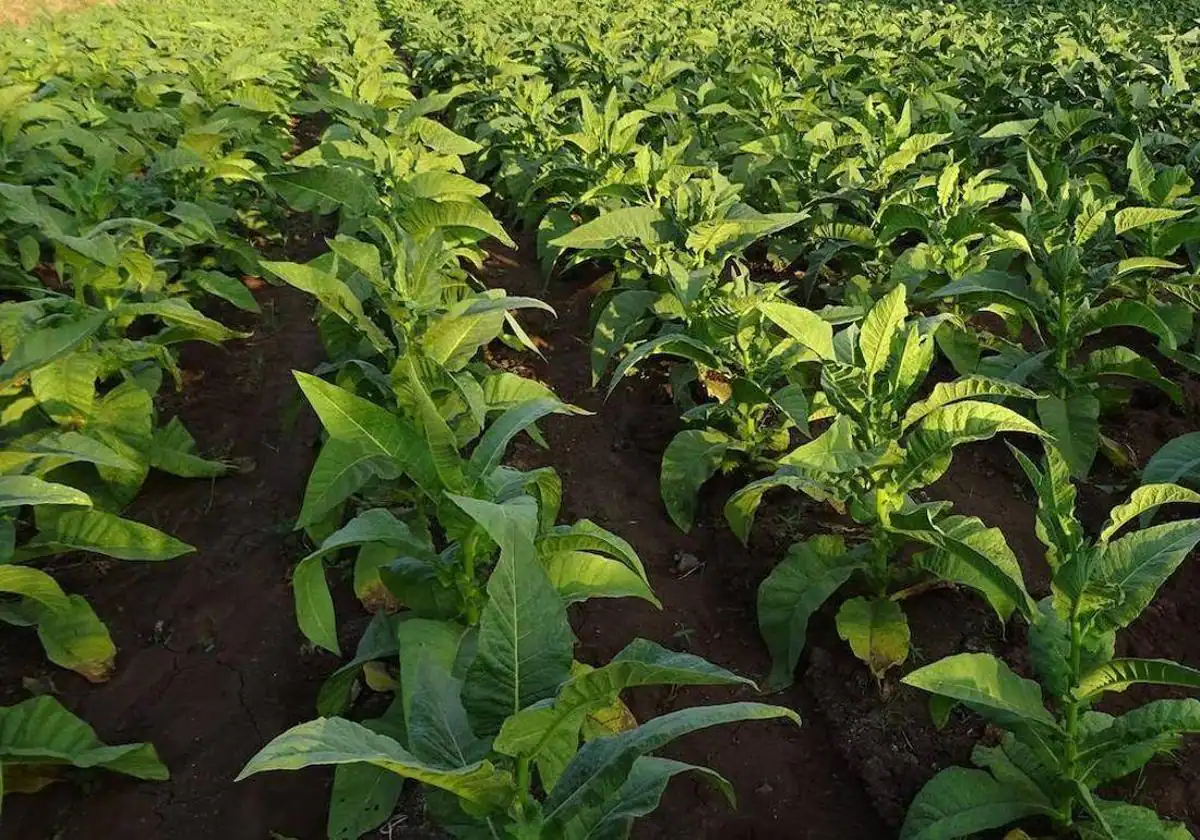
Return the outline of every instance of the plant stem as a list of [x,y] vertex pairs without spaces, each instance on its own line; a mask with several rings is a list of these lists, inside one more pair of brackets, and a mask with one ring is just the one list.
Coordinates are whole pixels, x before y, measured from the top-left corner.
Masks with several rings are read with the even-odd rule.
[[[1080,708],[1080,704],[1075,698],[1075,691],[1081,677],[1082,630],[1079,619],[1080,604],[1077,599],[1072,605],[1070,617],[1070,686],[1066,697],[1065,716],[1066,741],[1065,750],[1065,774],[1074,780],[1077,771],[1078,749],[1077,738]],[[1072,824],[1075,800],[1074,791],[1067,791],[1062,807],[1064,820],[1068,825]]]

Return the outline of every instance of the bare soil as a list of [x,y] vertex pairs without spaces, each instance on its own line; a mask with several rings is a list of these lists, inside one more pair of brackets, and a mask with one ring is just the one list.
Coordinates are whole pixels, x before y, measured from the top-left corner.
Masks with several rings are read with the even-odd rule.
[[[323,838],[330,773],[267,774],[236,785],[231,781],[248,757],[277,732],[312,716],[317,687],[337,662],[306,648],[294,622],[288,574],[303,549],[289,532],[314,455],[316,420],[299,403],[289,370],[313,368],[321,356],[305,297],[288,289],[260,290],[265,312],[252,339],[223,348],[190,348],[183,362],[193,382],[176,408],[206,450],[255,460],[255,471],[209,483],[154,478],[131,513],[196,545],[197,554],[166,564],[77,562],[62,575],[71,588],[85,593],[112,630],[121,651],[114,680],[95,687],[46,664],[29,633],[7,633],[0,682],[13,694],[24,676],[53,689],[110,741],[153,740],[172,770],[172,781],[155,785],[103,774],[6,801],[0,840],[120,838],[124,840],[254,840]],[[519,253],[495,249],[485,279],[514,293],[544,294],[560,317],[528,319],[546,361],[494,348],[492,363],[519,367],[595,415],[545,420],[548,451],[523,442],[513,452],[519,466],[552,464],[564,479],[564,520],[589,518],[629,539],[639,551],[664,609],[625,599],[588,603],[574,613],[581,658],[599,664],[638,636],[699,654],[741,673],[761,678],[769,664],[756,629],[755,589],[790,541],[823,528],[830,513],[785,493],[765,504],[750,548],[742,547],[723,524],[720,507],[737,480],[713,482],[692,533],[683,534],[668,520],[658,495],[659,459],[679,420],[663,375],[654,368],[622,385],[607,402],[591,385],[588,360],[590,298],[585,279],[557,281],[545,291],[528,241]],[[831,613],[815,616],[795,687],[765,699],[798,708],[805,724],[751,723],[693,734],[668,751],[675,758],[712,766],[732,780],[741,798],[736,812],[695,781],[676,780],[658,812],[635,828],[637,838],[831,838],[861,840],[892,837],[914,792],[940,767],[965,762],[975,741],[989,736],[978,721],[958,712],[942,733],[932,728],[924,696],[899,684],[895,673],[878,685],[835,635]],[[1005,530],[1036,597],[1048,588],[1024,482],[1002,443],[965,447],[932,494]],[[1005,629],[979,600],[963,592],[939,591],[908,601],[916,651],[906,669],[959,650],[989,650],[1023,668],[1024,633],[1016,622]],[[1124,652],[1196,662],[1200,631],[1191,606],[1200,587],[1200,565],[1183,567],[1122,642]],[[1193,745],[1115,790],[1200,829],[1200,745]],[[1143,462],[1163,441],[1200,426],[1195,386],[1189,382],[1183,408],[1140,396],[1111,431]],[[629,703],[641,720],[693,703],[752,698],[746,690],[638,690]],[[1081,493],[1081,513],[1094,527],[1129,479],[1105,471]],[[379,837],[425,838],[419,798],[411,798]],[[1117,696],[1111,712],[1162,694],[1132,693]],[[349,600],[339,603],[339,615],[351,616]]]

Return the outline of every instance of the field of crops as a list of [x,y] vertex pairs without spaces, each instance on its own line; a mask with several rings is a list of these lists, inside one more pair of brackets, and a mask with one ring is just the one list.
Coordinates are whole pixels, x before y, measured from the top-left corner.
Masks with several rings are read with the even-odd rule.
[[1200,9],[1189,3],[689,0],[438,0],[124,0],[0,30],[0,713],[0,839],[228,840],[737,838],[1182,840],[1200,835],[1200,676],[1200,565],[1200,49]]

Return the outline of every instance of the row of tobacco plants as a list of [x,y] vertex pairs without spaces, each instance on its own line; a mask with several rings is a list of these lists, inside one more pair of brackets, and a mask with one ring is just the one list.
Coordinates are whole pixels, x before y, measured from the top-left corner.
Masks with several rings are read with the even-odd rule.
[[[300,630],[317,647],[342,651],[325,568],[352,552],[354,591],[374,616],[350,661],[319,692],[318,719],[281,735],[252,760],[245,772],[337,764],[329,823],[330,836],[358,837],[389,818],[406,777],[429,786],[429,806],[440,823],[482,836],[623,836],[635,818],[653,810],[671,777],[695,772],[733,799],[729,783],[712,770],[651,755],[684,733],[732,721],[799,717],[784,707],[745,702],[685,709],[639,724],[621,701],[622,690],[639,685],[755,685],[702,659],[635,639],[610,662],[595,667],[576,661],[567,606],[592,597],[637,597],[658,604],[634,548],[588,520],[558,524],[562,484],[553,470],[516,471],[503,464],[509,442],[522,433],[541,442],[536,423],[549,414],[578,414],[543,385],[482,364],[479,349],[497,339],[536,352],[513,313],[546,304],[485,289],[472,276],[487,236],[512,244],[481,198],[489,189],[461,174],[480,146],[435,119],[464,89],[416,96],[371,3],[279,1],[236,13],[218,3],[134,3],[0,38],[0,60],[11,83],[0,89],[0,210],[6,227],[0,253],[4,460],[0,619],[36,631],[51,661],[97,682],[109,678],[117,653],[103,622],[82,596],[65,592],[52,575],[56,556],[81,551],[132,561],[168,561],[192,549],[166,534],[120,515],[154,468],[188,478],[217,478],[236,465],[202,457],[179,419],[160,422],[154,400],[165,379],[180,387],[179,345],[244,337],[203,311],[259,308],[243,278],[262,276],[312,295],[328,360],[319,370],[294,374],[325,431],[297,522],[317,547],[292,574]],[[0,709],[0,792],[36,792],[69,764],[162,781],[168,772],[150,744],[110,746],[48,694]],[[327,252],[305,264],[264,259],[259,248],[279,251],[279,232],[305,213],[329,231]],[[296,148],[300,125],[324,127],[312,148]],[[381,705],[360,697],[363,683],[389,699]]]
[[[270,179],[292,149],[291,107],[307,74],[315,29],[336,3],[270,1],[231,14],[222,3],[177,0],[98,8],[81,16],[25,29],[0,29],[0,353],[0,619],[15,633],[36,634],[50,662],[101,683],[114,673],[117,651],[104,621],[82,594],[66,591],[55,578],[56,558],[78,552],[135,562],[161,562],[187,555],[193,547],[123,514],[153,470],[193,479],[216,479],[237,465],[202,456],[181,420],[160,417],[155,400],[163,389],[183,386],[178,353],[187,342],[219,343],[245,336],[205,312],[259,311],[242,278],[260,274],[254,241],[270,236],[290,186]],[[50,694],[42,694],[0,709],[0,793],[35,791],[57,779],[63,766],[102,768],[149,780],[167,779],[168,770],[149,744],[109,746]]]
[[[834,597],[836,631],[879,679],[908,660],[912,641],[903,603],[934,586],[957,585],[978,592],[1003,623],[1014,617],[1028,625],[1030,673],[1023,677],[996,656],[962,653],[908,672],[901,681],[930,693],[939,725],[960,705],[1000,728],[1004,737],[971,756],[978,769],[952,768],[936,774],[914,800],[900,836],[926,839],[968,836],[1037,818],[1085,838],[1183,837],[1189,830],[1140,806],[1102,798],[1096,788],[1132,773],[1200,728],[1200,701],[1159,699],[1117,717],[1099,710],[1105,695],[1140,683],[1200,688],[1200,670],[1170,661],[1116,657],[1115,634],[1135,620],[1200,539],[1197,518],[1151,524],[1160,506],[1200,503],[1200,495],[1175,482],[1197,481],[1197,436],[1179,438],[1144,465],[1143,482],[1092,536],[1075,516],[1075,482],[1087,480],[1100,458],[1129,473],[1142,464],[1104,429],[1136,388],[1160,391],[1163,410],[1182,401],[1180,371],[1196,372],[1200,202],[1193,177],[1200,151],[1200,33],[1182,5],[1115,3],[1066,16],[1032,4],[838,4],[655,0],[629,8],[601,0],[557,8],[529,0],[384,1],[415,81],[431,90],[461,90],[442,119],[479,147],[471,170],[515,223],[537,231],[538,256],[547,273],[591,261],[611,268],[595,306],[591,374],[611,392],[622,378],[664,356],[684,426],[662,454],[661,498],[680,529],[693,526],[700,487],[719,471],[750,479],[724,506],[729,526],[745,541],[764,493],[786,487],[853,518],[853,535],[821,534],[794,544],[759,588],[759,625],[774,662],[770,686],[791,683],[812,615]],[[925,492],[949,467],[956,447],[1004,434],[1038,498],[1037,527],[1053,583],[1041,599],[1029,594],[1018,559],[1000,531]]]

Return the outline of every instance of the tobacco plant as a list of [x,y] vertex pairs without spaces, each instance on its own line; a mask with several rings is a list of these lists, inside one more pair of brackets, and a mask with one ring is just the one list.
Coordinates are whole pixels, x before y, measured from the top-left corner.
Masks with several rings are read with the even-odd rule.
[[291,770],[318,764],[364,769],[386,788],[395,777],[415,779],[426,787],[428,808],[436,821],[458,837],[627,837],[633,820],[654,810],[669,780],[680,773],[695,773],[732,801],[732,786],[713,770],[651,755],[674,739],[692,731],[734,721],[798,717],[785,708],[746,702],[684,709],[638,724],[619,698],[623,690],[640,685],[754,685],[696,656],[674,652],[637,639],[606,664],[593,668],[573,660],[574,641],[563,598],[538,558],[539,517],[536,506],[519,500],[501,505],[452,496],[500,548],[500,556],[487,584],[487,597],[476,629],[458,622],[405,615],[396,623],[394,641],[399,650],[399,683],[390,708],[383,718],[364,725],[338,717],[320,718],[282,733],[249,761],[239,778],[270,770]]
[[[763,495],[772,488],[788,487],[847,511],[864,532],[862,540],[848,542],[838,535],[820,535],[795,544],[758,590],[759,626],[772,654],[772,686],[787,685],[803,648],[809,619],[839,589],[854,579],[865,593],[843,601],[836,618],[838,633],[877,676],[908,659],[911,636],[901,603],[939,581],[962,584],[979,592],[1004,622],[1016,608],[1025,614],[1032,608],[1015,558],[1000,532],[976,518],[950,514],[948,502],[916,502],[914,495],[937,480],[949,468],[954,447],[1003,433],[1043,434],[1038,427],[1012,410],[989,400],[1001,397],[1031,399],[1035,394],[1013,383],[973,376],[936,384],[923,400],[916,395],[935,357],[934,335],[944,319],[908,319],[905,287],[899,284],[872,308],[861,322],[832,335],[828,324],[799,308],[767,310],[784,332],[811,352],[820,368],[820,392],[810,419],[832,419],[825,431],[779,458],[779,470],[742,488],[726,503],[725,514],[735,533],[745,542]],[[927,546],[906,564],[898,562],[903,548],[913,542]]]
[[1162,698],[1115,716],[1095,708],[1107,694],[1143,684],[1200,688],[1200,670],[1173,661],[1115,656],[1115,637],[1148,608],[1157,591],[1200,541],[1200,519],[1184,519],[1120,533],[1142,516],[1166,504],[1200,504],[1200,494],[1172,484],[1146,484],[1134,490],[1127,501],[1113,508],[1098,535],[1089,539],[1075,515],[1075,492],[1066,458],[1049,446],[1041,469],[1014,450],[1038,497],[1037,529],[1052,576],[1052,595],[1042,600],[1030,618],[1029,655],[1036,681],[1022,677],[989,653],[960,653],[909,673],[903,682],[934,694],[934,714],[942,722],[959,703],[1003,730],[997,746],[976,746],[971,759],[978,769],[955,767],[939,772],[913,801],[900,836],[904,839],[971,836],[1037,816],[1082,838],[1190,837],[1182,825],[1162,821],[1151,809],[1101,797],[1096,789],[1138,771],[1156,756],[1177,750],[1184,735],[1200,731],[1200,700]]
[[[982,335],[978,342],[988,349],[982,353],[969,336],[960,336],[951,355],[960,371],[972,371],[1028,385],[1045,397],[1037,402],[1038,423],[1054,437],[1076,476],[1085,478],[1101,445],[1116,448],[1101,435],[1099,421],[1102,411],[1128,400],[1128,392],[1113,385],[1113,378],[1145,381],[1177,402],[1182,398],[1178,386],[1162,375],[1152,361],[1129,347],[1110,344],[1087,350],[1089,337],[1120,326],[1148,331],[1167,351],[1177,348],[1177,333],[1164,318],[1172,314],[1151,292],[1131,296],[1127,288],[1140,282],[1153,291],[1160,285],[1145,279],[1151,272],[1178,266],[1154,255],[1122,258],[1114,250],[1112,234],[1166,236],[1173,230],[1162,225],[1187,214],[1187,210],[1135,206],[1116,209],[1120,201],[1085,179],[1072,178],[1064,164],[1056,162],[1044,170],[1031,156],[1027,159],[1030,187],[1019,216],[1025,253],[1012,267],[1025,269],[1019,273],[990,269],[963,277],[935,293],[976,306],[992,304],[993,310],[1009,316],[1015,331],[1025,325],[1036,338],[1031,347],[1012,337]],[[1190,312],[1185,312],[1182,333],[1190,334]],[[1137,167],[1150,166],[1143,158]],[[1181,173],[1166,172],[1173,179]]]

